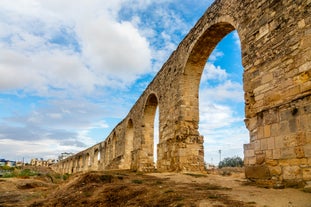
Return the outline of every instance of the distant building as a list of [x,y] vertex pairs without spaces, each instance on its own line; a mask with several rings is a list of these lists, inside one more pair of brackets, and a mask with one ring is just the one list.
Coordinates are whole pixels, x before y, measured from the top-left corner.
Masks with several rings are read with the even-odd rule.
[[35,166],[43,166],[47,167],[51,165],[56,163],[56,161],[52,159],[44,160],[43,158],[37,159],[39,158],[35,158],[31,159],[30,165]]
[[20,167],[25,165],[26,164],[22,161],[17,161],[16,163],[16,167]]
[[58,161],[60,161],[65,159],[75,154],[73,153],[63,152],[65,153],[60,153],[62,154],[58,156]]
[[7,160],[3,159],[0,159],[0,166],[1,166],[15,167],[16,166],[16,162],[14,161]]
[[216,169],[216,166],[214,164],[206,163],[205,165],[206,169],[210,170],[211,169]]
[[5,166],[6,164],[6,160],[4,159],[0,159],[0,166]]

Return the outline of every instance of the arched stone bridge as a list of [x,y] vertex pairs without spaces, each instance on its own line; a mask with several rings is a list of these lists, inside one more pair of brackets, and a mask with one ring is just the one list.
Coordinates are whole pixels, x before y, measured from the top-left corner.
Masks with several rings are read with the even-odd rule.
[[153,141],[155,109],[159,106],[159,143],[157,147],[157,171],[199,171],[204,170],[203,150],[203,138],[198,131],[199,115],[199,85],[205,63],[212,51],[220,40],[233,30],[237,30],[240,38],[244,71],[243,77],[245,97],[245,123],[250,135],[250,143],[244,145],[244,158],[246,177],[256,179],[267,179],[274,182],[293,181],[298,182],[311,180],[311,28],[311,0],[261,0],[257,1],[247,0],[216,0],[197,23],[176,49],[124,119],[114,128],[106,140],[58,163],[53,166],[54,170],[63,173],[72,173],[80,171],[115,169],[129,169],[141,171],[149,171],[154,169],[153,156]]

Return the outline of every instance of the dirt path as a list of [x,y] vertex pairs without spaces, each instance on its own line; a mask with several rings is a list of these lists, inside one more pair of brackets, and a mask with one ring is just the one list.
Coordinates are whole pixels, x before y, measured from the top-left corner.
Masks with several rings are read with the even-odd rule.
[[[299,189],[294,189],[290,188],[284,189],[270,189],[262,188],[254,186],[245,185],[246,181],[243,173],[236,173],[230,176],[224,176],[211,174],[201,177],[191,176],[183,174],[165,173],[160,174],[156,173],[150,175],[152,175],[156,177],[163,178],[169,177],[169,179],[177,183],[196,183],[205,184],[203,183],[218,185],[232,190],[227,191],[226,190],[224,194],[235,200],[242,201],[248,204],[253,204],[257,207],[311,207],[311,193],[306,193]],[[199,203],[200,207],[219,205],[224,205],[220,202],[215,202],[215,200],[203,199]]]

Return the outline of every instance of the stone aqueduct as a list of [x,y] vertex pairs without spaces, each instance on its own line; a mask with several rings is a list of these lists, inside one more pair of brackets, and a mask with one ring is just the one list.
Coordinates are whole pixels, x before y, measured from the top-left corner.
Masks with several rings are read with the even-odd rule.
[[249,131],[250,143],[244,145],[244,153],[245,173],[248,178],[269,180],[275,183],[282,182],[303,182],[311,180],[311,26],[311,0],[260,0],[256,1],[248,0],[216,0],[187,35],[137,101],[128,114],[113,130],[105,140],[54,165],[53,169],[61,173],[73,173],[81,171],[115,169],[128,169],[140,171],[150,171],[154,169],[153,156],[153,131],[156,108],[159,107],[159,143],[157,147],[157,171],[204,171],[203,148],[203,138],[198,132],[199,114],[199,107],[198,103],[199,85],[205,63],[218,42],[231,31],[237,30],[241,41],[242,59],[244,70],[243,78],[245,97],[245,124]]

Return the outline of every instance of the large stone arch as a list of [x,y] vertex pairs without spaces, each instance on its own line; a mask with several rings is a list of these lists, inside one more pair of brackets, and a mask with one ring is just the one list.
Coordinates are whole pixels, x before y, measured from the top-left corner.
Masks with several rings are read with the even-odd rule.
[[145,155],[146,159],[145,168],[150,168],[149,170],[153,169],[154,167],[154,127],[155,123],[154,123],[156,112],[157,109],[159,105],[159,101],[157,95],[153,92],[148,95],[144,106],[143,115],[143,139],[141,144],[143,153]]
[[[235,29],[238,31],[242,47],[242,62],[244,69],[243,77],[245,96],[245,124],[249,131],[250,139],[249,143],[244,145],[244,160],[247,177],[256,180],[264,179],[276,184],[280,182],[303,182],[311,180],[311,83],[311,15],[311,3],[305,0],[289,1],[251,1],[229,0],[216,0],[205,13],[179,45],[131,109],[125,119],[120,122],[102,144],[105,152],[105,166],[101,169],[117,168],[121,169],[125,166],[120,161],[125,155],[127,120],[132,119],[134,133],[131,170],[149,171],[153,166],[151,158],[152,153],[147,146],[151,146],[149,137],[151,137],[145,122],[147,118],[145,111],[154,110],[153,106],[148,109],[148,101],[155,97],[160,110],[160,142],[158,146],[158,154],[157,167],[158,171],[199,171],[204,170],[203,138],[198,131],[198,97],[197,88],[205,62],[213,48],[226,34]],[[115,132],[118,139],[118,146],[117,151],[112,142]],[[62,164],[58,163],[53,169],[60,170]],[[79,153],[74,157],[78,164]],[[113,159],[117,154],[120,159]]]
[[199,121],[199,87],[204,67],[210,55],[216,46],[225,36],[231,32],[237,29],[229,22],[225,22],[224,23],[225,19],[231,20],[232,19],[227,17],[225,18],[219,18],[223,21],[217,22],[206,29],[199,37],[192,48],[184,68],[184,75],[182,79],[182,97],[185,104],[186,109],[179,112],[184,115],[186,121],[197,122],[198,125]]

